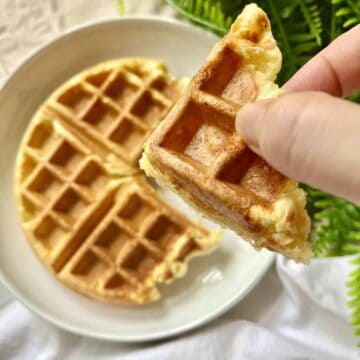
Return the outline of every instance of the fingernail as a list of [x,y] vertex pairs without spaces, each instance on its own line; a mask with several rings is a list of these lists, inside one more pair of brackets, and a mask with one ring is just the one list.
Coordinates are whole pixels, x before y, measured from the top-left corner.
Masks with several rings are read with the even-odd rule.
[[237,132],[239,133],[248,145],[258,148],[259,124],[268,105],[271,100],[263,100],[255,103],[249,103],[244,105],[239,111],[237,115],[235,124]]

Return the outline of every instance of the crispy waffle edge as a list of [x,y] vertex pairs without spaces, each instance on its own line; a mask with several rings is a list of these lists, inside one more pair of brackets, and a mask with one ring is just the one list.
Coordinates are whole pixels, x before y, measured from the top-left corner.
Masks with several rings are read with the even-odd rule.
[[[310,229],[310,220],[305,210],[306,198],[305,192],[298,187],[298,183],[290,179],[285,179],[280,192],[270,206],[266,207],[255,205],[249,209],[248,220],[263,228],[262,232],[252,231],[237,223],[226,217],[220,210],[208,205],[177,181],[176,176],[172,174],[171,167],[164,168],[162,156],[158,150],[168,131],[175,124],[176,116],[180,116],[191,97],[191,92],[199,88],[199,79],[211,77],[208,67],[210,65],[204,65],[193,79],[186,92],[177,102],[163,122],[159,125],[145,144],[140,166],[148,176],[154,177],[161,186],[174,190],[193,206],[210,218],[224,227],[232,229],[249,242],[257,249],[266,248],[280,253],[300,263],[307,263],[312,255],[311,243],[306,240]],[[275,61],[276,57],[281,58],[280,50],[276,47],[271,49],[268,61],[272,61],[271,66],[265,67],[263,88],[256,99],[278,97],[282,92],[273,81],[280,68],[280,61]],[[248,18],[244,18],[244,13],[239,15],[241,27],[238,27],[238,19],[232,26],[232,31],[241,33],[248,41],[257,36],[257,30],[252,28],[254,21],[253,16],[259,16],[262,20],[267,18],[264,12],[255,5],[250,5],[245,8]],[[215,61],[219,50],[227,40],[227,35],[212,50],[207,60],[210,64]],[[269,43],[274,42],[270,31],[266,36]],[[250,24],[250,27],[240,28],[245,24]],[[241,46],[233,41],[232,46]]]

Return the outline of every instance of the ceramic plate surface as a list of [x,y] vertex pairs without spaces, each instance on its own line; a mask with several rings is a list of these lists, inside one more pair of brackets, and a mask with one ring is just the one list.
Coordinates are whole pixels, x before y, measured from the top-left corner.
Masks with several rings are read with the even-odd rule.
[[[35,110],[48,95],[60,84],[74,74],[101,61],[113,58],[134,56],[163,58],[175,76],[190,76],[195,73],[216,41],[215,36],[191,26],[158,18],[139,18],[123,18],[87,25],[66,33],[31,55],[15,72],[0,92],[0,175],[0,278],[18,299],[34,312],[64,329],[80,334],[104,339],[128,342],[148,341],[172,336],[194,328],[207,322],[223,313],[245,296],[261,278],[273,260],[273,255],[267,251],[256,252],[230,231],[224,231],[221,247],[209,256],[191,260],[188,275],[170,285],[162,286],[163,300],[153,304],[138,308],[115,306],[96,302],[75,293],[65,287],[47,272],[31,250],[23,235],[16,215],[13,191],[13,171],[15,155],[22,135]],[[188,216],[199,217],[190,209],[175,195],[162,190],[161,195],[172,205],[185,211]],[[213,227],[212,223],[204,221],[205,226]]]

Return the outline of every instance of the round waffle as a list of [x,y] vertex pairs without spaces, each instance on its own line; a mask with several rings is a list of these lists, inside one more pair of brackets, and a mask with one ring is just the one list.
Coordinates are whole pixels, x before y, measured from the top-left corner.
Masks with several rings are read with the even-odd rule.
[[64,284],[85,295],[107,302],[141,304],[153,301],[161,297],[156,283],[170,282],[186,272],[188,259],[193,256],[203,254],[215,248],[219,239],[215,232],[210,232],[190,221],[162,201],[148,184],[138,166],[143,144],[151,132],[167,113],[183,90],[185,80],[178,81],[169,75],[164,63],[157,60],[129,58],[105,62],[78,74],[57,89],[36,112],[26,131],[18,153],[15,175],[15,190],[19,216],[27,239],[40,259]]

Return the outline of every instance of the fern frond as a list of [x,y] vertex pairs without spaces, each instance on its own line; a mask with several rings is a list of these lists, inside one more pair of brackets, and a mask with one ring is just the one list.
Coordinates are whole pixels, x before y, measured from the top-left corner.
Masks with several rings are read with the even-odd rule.
[[318,257],[326,257],[360,253],[360,207],[342,199],[338,198],[319,190],[303,185],[308,194],[307,209],[309,214],[312,219],[312,228],[310,236],[313,244],[314,253]]
[[335,16],[341,18],[343,28],[348,28],[357,24],[360,23],[360,2],[357,0],[332,0],[332,2],[336,7],[336,11]]
[[290,77],[297,69],[295,53],[292,50],[285,26],[284,21],[281,15],[279,10],[276,6],[274,1],[268,0],[267,3],[271,16],[273,20],[273,27],[276,26],[277,30],[273,32],[278,34],[277,40],[282,51],[287,60],[283,65],[282,74],[278,75],[282,78]]
[[315,39],[317,45],[320,46],[322,45],[322,40],[321,36],[322,30],[322,22],[321,20],[318,6],[315,0],[296,0],[299,4],[300,8],[308,27],[310,31],[311,36]]
[[289,79],[294,73],[300,67],[312,57],[314,53],[320,50],[323,42],[322,37],[323,28],[322,21],[320,14],[319,6],[315,0],[295,0],[290,2],[285,0],[268,0],[263,2],[265,10],[267,10],[271,19],[273,26],[273,32],[277,38],[279,46],[282,51],[284,60],[283,67],[278,80],[280,84]]
[[[269,14],[273,26],[273,30],[283,54],[285,61],[281,74],[279,76],[279,82],[282,83],[288,79],[297,69],[310,59],[314,52],[318,50],[322,44],[322,23],[318,5],[316,0],[295,0],[289,3],[287,0],[263,0],[258,2],[259,6],[263,7]],[[228,30],[230,26],[245,5],[253,1],[198,0],[166,0],[169,4],[190,20],[203,27],[207,28],[220,35],[224,35]]]
[[119,15],[125,15],[126,9],[125,0],[115,0],[117,8]]
[[329,0],[327,1],[331,2],[330,7],[331,7],[330,14],[330,24],[328,41],[329,43],[335,39],[341,32],[341,25],[339,25],[340,21],[339,22],[339,17],[336,16],[336,6],[333,2],[333,0]]
[[348,97],[348,99],[354,102],[360,103],[360,91],[357,92]]
[[219,35],[223,35],[227,33],[233,20],[233,18],[225,15],[223,11],[221,1],[217,0],[165,0],[180,13],[186,17],[191,21],[206,28],[211,30]]
[[[355,259],[352,262],[354,269],[351,273],[348,282],[347,280],[348,291],[348,295],[350,299],[348,303],[351,310],[352,320],[352,325],[354,326],[355,332],[354,330],[355,335],[360,336],[360,256]],[[360,342],[358,345],[360,346]]]

